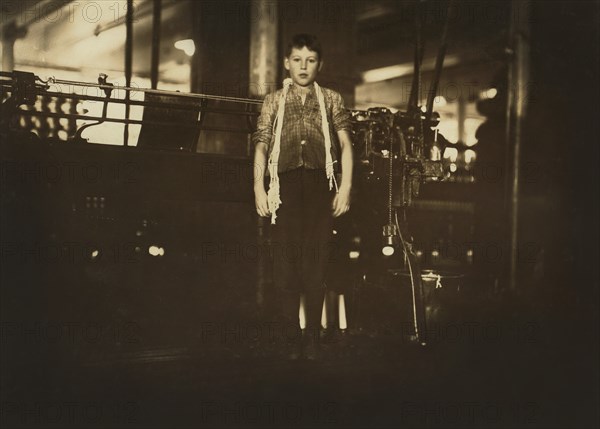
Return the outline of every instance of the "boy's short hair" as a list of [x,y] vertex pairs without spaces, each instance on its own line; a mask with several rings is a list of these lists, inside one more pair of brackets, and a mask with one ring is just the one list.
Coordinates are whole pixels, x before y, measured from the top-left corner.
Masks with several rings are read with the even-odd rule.
[[289,57],[291,55],[293,48],[301,49],[304,47],[308,48],[308,49],[317,53],[320,61],[322,60],[322,51],[321,44],[319,40],[316,36],[309,34],[301,33],[293,36],[287,47],[286,53],[286,57]]

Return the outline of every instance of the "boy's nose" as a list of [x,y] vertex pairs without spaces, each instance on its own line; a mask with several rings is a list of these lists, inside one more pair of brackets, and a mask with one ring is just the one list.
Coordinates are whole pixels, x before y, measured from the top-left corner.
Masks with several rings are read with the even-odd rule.
[[302,69],[306,69],[307,65],[307,62],[303,61],[302,63],[301,61],[301,67]]

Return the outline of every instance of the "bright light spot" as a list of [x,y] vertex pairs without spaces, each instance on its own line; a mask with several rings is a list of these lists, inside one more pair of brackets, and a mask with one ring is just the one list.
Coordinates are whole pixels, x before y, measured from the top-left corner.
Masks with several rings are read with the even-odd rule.
[[486,90],[483,90],[481,94],[480,93],[480,98],[487,99],[491,99],[495,98],[498,92],[496,88],[490,88]]
[[149,247],[149,254],[153,256],[164,256],[165,252],[164,248],[153,245]]
[[470,257],[474,256],[473,255],[473,251],[474,250],[470,249],[467,251],[467,256]]
[[338,320],[339,324],[339,328],[343,330],[347,328],[347,319],[346,314],[345,299],[343,294],[340,294],[338,298],[338,309],[339,315]]
[[76,112],[79,114],[84,114],[88,112],[84,106],[85,101],[83,102],[81,102],[81,101],[77,103],[76,108]]
[[416,256],[419,257],[420,257],[424,254],[423,253],[421,250],[417,250],[416,252]]
[[457,171],[457,165],[455,163],[451,163],[453,164],[450,164],[450,171],[453,173]]
[[472,146],[478,143],[476,136],[476,132],[480,125],[483,123],[484,119],[482,118],[466,118],[464,122],[465,144],[468,146]]
[[[93,143],[119,145],[123,145],[123,136],[124,124],[102,124],[97,126],[93,126],[85,130],[82,137]],[[77,127],[87,123],[96,123],[88,118],[91,116],[102,117],[103,103],[94,101],[84,100],[81,105],[83,110],[88,112],[86,115],[88,119],[77,119]],[[125,105],[121,104],[111,103],[108,107],[107,115],[109,117],[121,119],[125,118]],[[135,146],[137,142],[142,125],[131,125],[129,129],[129,139],[130,145]],[[131,106],[130,118],[136,120],[141,120],[143,115],[144,106]],[[117,87],[122,84],[118,82],[114,82],[117,86],[112,94],[112,98],[121,99],[125,99],[125,91]],[[96,90],[92,95],[104,97],[102,90]],[[143,98],[142,94],[137,98]],[[136,86],[133,82],[131,86]],[[136,93],[134,91],[134,99]]]
[[466,146],[470,147],[473,146],[478,143],[478,141],[475,136],[476,135],[468,135],[465,142]]
[[438,257],[439,255],[439,251],[437,250],[433,250],[431,253],[432,256],[434,257]]
[[458,157],[458,152],[457,148],[451,147],[446,147],[444,151],[443,158],[455,163]]
[[[369,83],[376,82],[411,75],[414,71],[414,66],[412,62],[383,67],[369,70],[362,73],[363,83]],[[421,68],[423,72],[428,71],[434,71],[436,58],[435,57],[423,61]],[[457,64],[460,62],[460,58],[456,55],[447,55],[444,62],[444,66],[449,67]]]
[[458,128],[458,122],[455,114],[443,111],[441,111],[440,122],[437,128],[440,134],[444,136],[450,144],[455,144],[459,141]]
[[362,73],[363,82],[368,83],[381,81],[399,77],[410,74],[414,70],[413,66],[406,64],[400,64],[369,70]]
[[337,235],[338,231],[337,233],[337,230],[334,230],[332,231],[333,235]]
[[299,324],[302,330],[306,327],[306,323],[305,304],[305,298],[306,297],[302,296],[300,297],[299,314],[298,312],[299,318]]
[[350,251],[349,254],[349,258],[354,260],[359,258],[360,254],[360,252],[358,251]]
[[382,248],[382,254],[385,256],[390,256],[394,254],[395,250],[393,246],[386,246]]
[[191,39],[183,39],[185,40],[180,40],[176,42],[175,42],[174,46],[178,49],[184,51],[186,55],[190,56],[190,57],[194,55],[196,49],[194,41]]
[[443,107],[447,105],[447,101],[446,101],[445,97],[441,96],[437,96],[434,100],[436,107]]
[[99,255],[99,251],[97,250],[93,250],[95,251],[92,251],[91,255],[92,259],[96,259]]
[[476,153],[475,151],[471,149],[467,149],[464,153],[465,164],[466,163],[468,164],[476,160]]

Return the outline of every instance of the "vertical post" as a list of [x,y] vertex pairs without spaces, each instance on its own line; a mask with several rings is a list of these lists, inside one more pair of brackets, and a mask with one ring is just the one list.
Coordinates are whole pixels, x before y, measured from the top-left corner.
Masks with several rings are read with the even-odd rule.
[[422,44],[422,27],[421,14],[422,12],[420,3],[418,1],[415,6],[415,40],[414,63],[412,87],[408,103],[408,111],[417,110],[421,96],[421,67],[424,51]]
[[431,86],[427,100],[426,112],[426,122],[430,121],[433,110],[433,104],[436,96],[444,60],[447,48],[447,37],[450,19],[455,16],[455,0],[450,0],[448,5],[446,18],[444,22],[440,44],[440,45],[436,59],[434,73]]
[[461,94],[458,99],[458,109],[457,113],[458,127],[458,141],[463,144],[465,144],[465,131],[466,109],[466,100]]
[[202,6],[201,2],[191,2],[190,8],[191,14],[192,38],[193,39],[197,50],[195,58],[192,58],[190,70],[190,92],[197,93],[201,92],[200,87],[200,83],[202,79],[202,75],[199,58],[202,58],[202,24],[201,20]]
[[159,67],[161,26],[161,8],[162,10],[161,0],[154,0],[153,5],[153,20],[152,43],[151,72],[151,89],[157,89],[159,77]]
[[278,12],[277,3],[270,0],[252,0],[251,4],[251,8],[250,39],[250,51],[249,96],[253,98],[262,98],[269,92],[276,89],[276,81],[279,63],[278,52]]
[[523,2],[519,0],[513,0],[511,4],[510,25],[510,46],[512,55],[510,61],[508,85],[507,116],[507,140],[511,143],[508,147],[512,149],[510,155],[511,172],[509,186],[510,192],[509,201],[509,237],[510,243],[509,266],[509,290],[516,290],[518,281],[518,230],[520,179],[520,158],[522,135],[522,123],[526,114],[527,86],[527,81],[529,77],[529,48],[527,40],[529,39],[529,5],[523,6]]
[[[252,0],[251,4],[250,43],[249,84],[248,93],[251,98],[262,98],[269,92],[275,89],[279,63],[278,52],[278,12],[277,3],[270,0]],[[256,300],[259,307],[264,307],[264,298],[267,281],[267,266],[268,258],[261,252],[258,262]],[[265,218],[257,217],[257,240],[260,250],[267,245],[266,223]]]
[[3,38],[2,41],[2,71],[8,72],[12,72],[14,69],[14,49],[15,39]]
[[[126,21],[126,31],[125,54],[125,67],[126,87],[131,87],[132,71],[133,47],[133,0],[127,0]],[[130,90],[125,90],[125,119],[128,120],[130,116]],[[124,133],[124,146],[128,146],[129,134],[129,124],[125,122]]]
[[23,26],[18,26],[14,20],[2,27],[1,41],[2,45],[2,71],[7,72],[13,72],[15,64],[14,51],[14,45],[17,39],[25,37],[27,33],[27,27]]

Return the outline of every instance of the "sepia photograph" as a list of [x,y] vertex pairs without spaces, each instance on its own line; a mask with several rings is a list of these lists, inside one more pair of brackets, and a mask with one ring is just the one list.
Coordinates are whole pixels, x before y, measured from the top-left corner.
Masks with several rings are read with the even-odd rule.
[[599,199],[600,2],[591,0],[0,0],[0,427],[8,429],[379,428],[600,428]]

